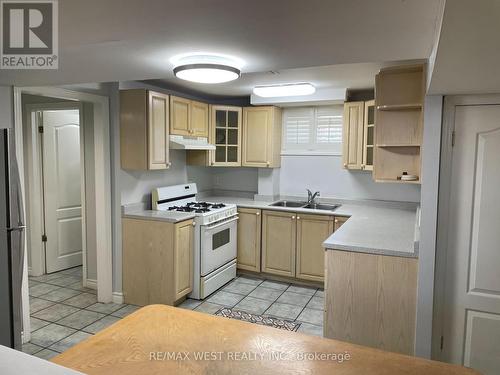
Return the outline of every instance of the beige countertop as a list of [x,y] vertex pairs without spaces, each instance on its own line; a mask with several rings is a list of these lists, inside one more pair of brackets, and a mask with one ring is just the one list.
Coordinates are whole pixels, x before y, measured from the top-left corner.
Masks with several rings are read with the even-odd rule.
[[196,216],[192,213],[172,211],[167,211],[145,210],[139,209],[137,210],[127,211],[121,215],[122,217],[127,218],[147,220],[151,220],[162,221],[168,222],[175,223],[191,219]]

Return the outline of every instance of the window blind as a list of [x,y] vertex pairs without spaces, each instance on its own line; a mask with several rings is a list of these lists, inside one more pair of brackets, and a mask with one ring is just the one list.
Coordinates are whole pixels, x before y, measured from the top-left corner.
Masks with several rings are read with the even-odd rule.
[[284,109],[283,121],[284,135],[282,145],[282,151],[286,153],[289,152],[311,153],[316,152],[336,154],[341,154],[342,146],[343,110],[343,105],[336,105],[332,106],[288,108]]

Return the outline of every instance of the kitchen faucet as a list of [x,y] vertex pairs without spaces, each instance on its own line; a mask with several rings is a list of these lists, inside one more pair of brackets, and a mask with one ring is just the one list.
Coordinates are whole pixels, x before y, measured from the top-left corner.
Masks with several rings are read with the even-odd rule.
[[317,196],[320,196],[320,192],[318,191],[314,193],[312,193],[312,191],[308,189],[307,188],[308,195],[308,199],[307,203],[312,205],[315,204],[315,200]]

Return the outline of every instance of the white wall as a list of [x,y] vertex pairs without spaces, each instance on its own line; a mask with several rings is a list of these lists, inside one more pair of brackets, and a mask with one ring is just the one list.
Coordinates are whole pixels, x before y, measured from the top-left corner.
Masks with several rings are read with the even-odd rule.
[[169,170],[149,171],[133,171],[120,169],[120,177],[121,205],[140,202],[150,202],[151,194],[152,189],[161,186],[165,186],[178,184],[182,184],[187,182],[186,156],[185,151],[179,150],[170,150],[170,156],[172,165]]
[[304,195],[306,188],[321,192],[321,196],[350,199],[370,199],[404,201],[416,202],[420,201],[420,187],[416,185],[402,185],[379,183],[373,181],[371,172],[349,171],[342,168],[342,156],[282,156],[280,176],[280,195]]
[[426,182],[422,185],[421,198],[421,221],[419,251],[418,289],[416,327],[416,355],[426,358],[431,358],[433,305],[436,246],[438,201],[441,136],[442,128],[442,112],[443,96],[427,96],[425,103],[424,118],[425,124],[423,138],[422,179]]
[[219,190],[230,190],[257,194],[258,190],[258,168],[207,167],[187,166],[187,172],[188,180],[191,182],[196,182],[199,191],[204,191],[216,189]]

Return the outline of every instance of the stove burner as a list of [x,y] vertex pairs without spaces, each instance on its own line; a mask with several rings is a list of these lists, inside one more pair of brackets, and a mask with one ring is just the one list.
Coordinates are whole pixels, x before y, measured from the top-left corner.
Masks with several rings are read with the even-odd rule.
[[225,204],[221,203],[216,203],[218,204],[213,204],[211,208],[216,209],[222,208],[225,207]]
[[183,206],[172,206],[167,209],[170,211],[189,212],[200,213],[204,213],[209,212],[214,209],[220,209],[226,207],[226,205],[222,203],[218,203],[214,204],[206,202],[189,202]]

